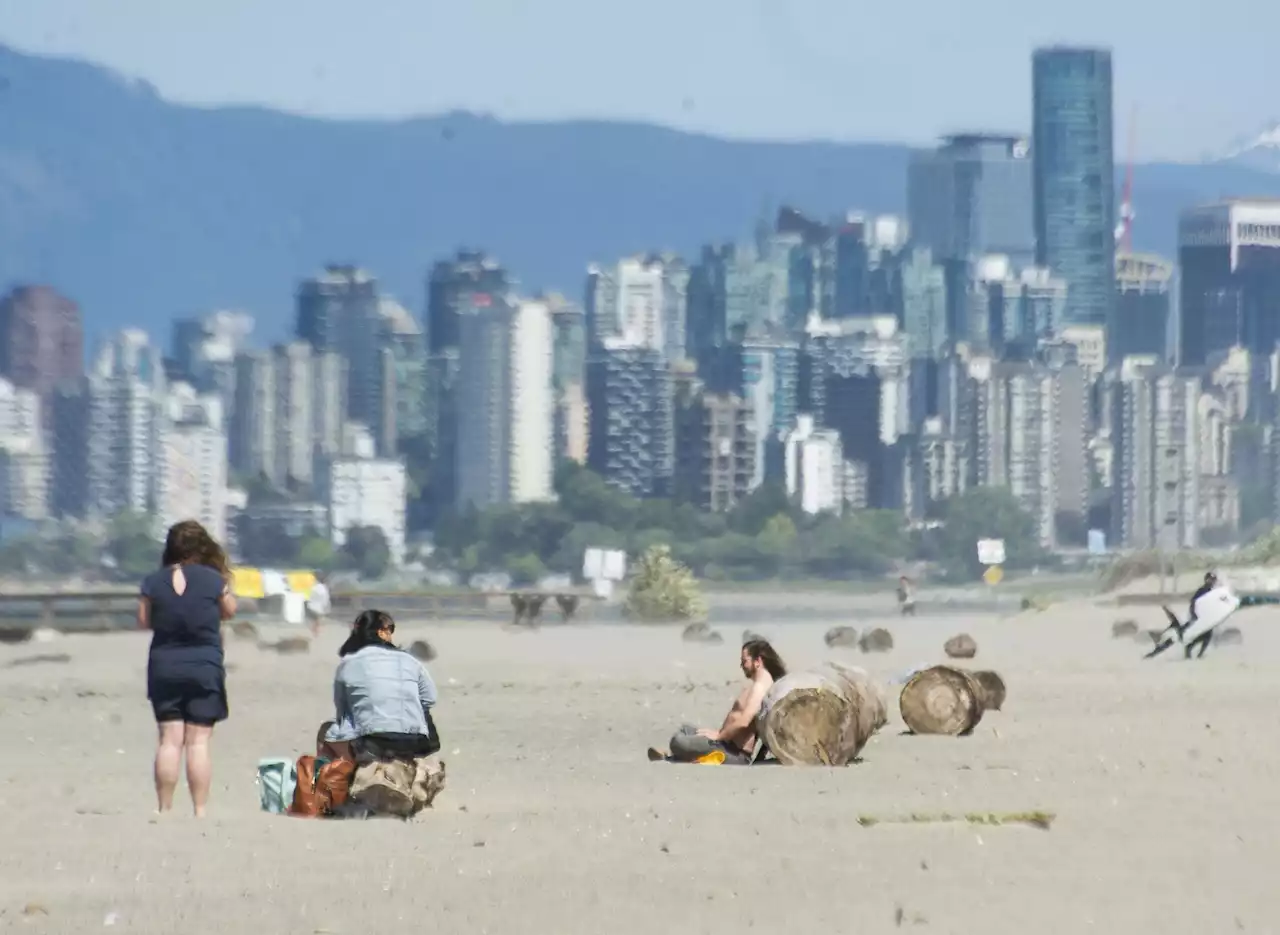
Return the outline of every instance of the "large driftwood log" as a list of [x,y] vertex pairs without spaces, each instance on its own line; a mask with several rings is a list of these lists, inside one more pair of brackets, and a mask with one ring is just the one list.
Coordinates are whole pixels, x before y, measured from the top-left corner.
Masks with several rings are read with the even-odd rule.
[[971,673],[948,666],[935,666],[916,673],[903,687],[899,701],[902,718],[911,732],[917,734],[965,735],[971,732],[983,716],[985,691]]
[[973,678],[978,684],[982,691],[982,702],[984,710],[991,711],[1001,711],[1006,695],[1006,686],[1001,676],[996,672],[989,670],[982,670],[971,673]]
[[1113,638],[1131,638],[1135,636],[1139,633],[1139,628],[1136,622],[1130,619],[1114,622],[1111,630]]
[[716,644],[723,644],[723,636],[704,622],[698,622],[686,626],[682,633],[682,641],[689,642]]
[[777,681],[766,697],[760,720],[760,736],[773,755],[783,765],[817,765],[844,766],[855,758],[870,738],[886,721],[885,698],[879,687],[861,670],[829,663],[815,670],[792,673]]
[[421,662],[425,663],[434,661],[437,657],[437,653],[433,645],[428,640],[416,640],[409,647],[408,652],[416,659]]

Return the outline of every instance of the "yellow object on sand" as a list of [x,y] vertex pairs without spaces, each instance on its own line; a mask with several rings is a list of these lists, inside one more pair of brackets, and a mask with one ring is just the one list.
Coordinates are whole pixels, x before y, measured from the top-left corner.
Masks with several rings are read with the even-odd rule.
[[692,761],[697,764],[708,765],[721,765],[725,763],[726,757],[724,751],[720,750],[714,750]]
[[264,589],[263,576],[260,569],[251,567],[237,567],[232,569],[232,592],[237,598],[262,599],[265,594]]
[[289,571],[284,574],[290,592],[298,593],[309,596],[317,579],[315,573],[310,571]]

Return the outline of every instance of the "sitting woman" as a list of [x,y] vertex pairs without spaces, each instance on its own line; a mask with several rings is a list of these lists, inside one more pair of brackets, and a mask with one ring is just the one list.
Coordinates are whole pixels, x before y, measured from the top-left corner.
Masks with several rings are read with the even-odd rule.
[[360,613],[339,653],[341,659],[334,680],[335,721],[324,731],[318,754],[330,758],[349,758],[358,765],[350,796],[377,811],[388,810],[407,815],[429,804],[443,785],[443,764],[426,760],[441,749],[430,711],[437,701],[436,687],[421,662],[392,643],[396,622],[385,612],[373,610]]
[[357,759],[361,748],[378,759],[414,758],[439,751],[439,742],[430,727],[430,709],[437,701],[436,688],[424,665],[391,642],[396,626],[391,616],[382,611],[370,610],[359,614],[348,638],[339,650],[340,661],[334,680],[335,721],[325,734],[325,742],[331,752]]

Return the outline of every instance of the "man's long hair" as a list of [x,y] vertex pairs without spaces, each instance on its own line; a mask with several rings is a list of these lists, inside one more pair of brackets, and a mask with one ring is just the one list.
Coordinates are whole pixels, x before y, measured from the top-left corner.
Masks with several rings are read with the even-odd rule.
[[751,640],[744,644],[743,649],[751,659],[760,660],[775,681],[783,678],[786,674],[786,667],[780,656],[767,640]]

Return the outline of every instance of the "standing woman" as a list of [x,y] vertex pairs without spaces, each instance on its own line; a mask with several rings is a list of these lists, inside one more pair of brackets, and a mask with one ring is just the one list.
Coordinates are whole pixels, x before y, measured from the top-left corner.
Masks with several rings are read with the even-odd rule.
[[221,625],[235,614],[235,600],[230,590],[230,571],[225,553],[200,523],[188,519],[169,528],[162,558],[163,567],[142,581],[138,610],[138,627],[153,631],[147,670],[147,690],[160,732],[153,772],[159,812],[171,810],[185,752],[187,781],[196,817],[204,816],[210,789],[212,769],[209,745],[214,725],[228,717]]

